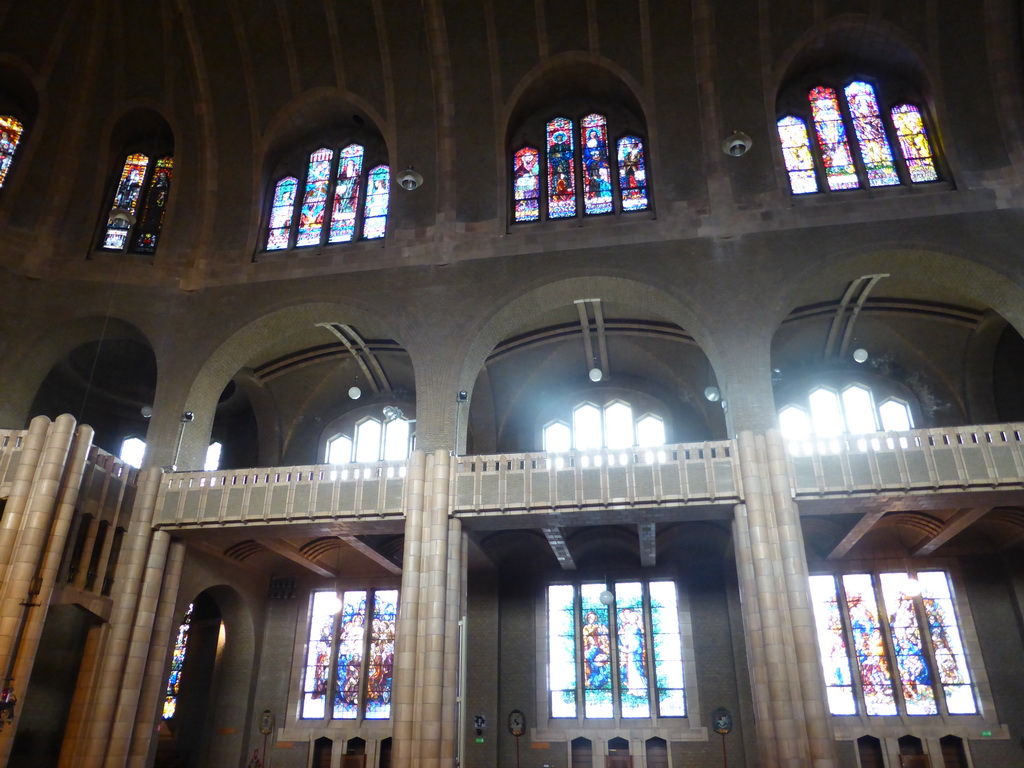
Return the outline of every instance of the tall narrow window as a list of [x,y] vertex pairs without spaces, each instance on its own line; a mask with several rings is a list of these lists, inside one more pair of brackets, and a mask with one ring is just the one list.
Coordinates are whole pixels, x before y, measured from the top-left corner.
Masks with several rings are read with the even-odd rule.
[[310,627],[305,655],[305,668],[301,717],[305,719],[321,719],[327,716],[341,720],[390,718],[395,635],[398,604],[398,590],[350,590],[344,592],[340,599],[333,591],[314,592],[311,606]]
[[162,226],[171,184],[173,168],[173,158],[168,155],[151,164],[151,158],[144,154],[136,153],[128,156],[123,165],[108,217],[101,246],[104,250],[123,250],[134,230],[135,235],[131,242],[131,249],[138,253],[153,254],[156,249]]
[[778,120],[778,128],[783,154],[793,194],[804,194],[818,192],[818,186],[814,170],[814,164],[810,142],[804,121],[796,117],[790,116]]
[[173,158],[165,157],[158,160],[148,187],[144,209],[138,224],[134,250],[140,253],[155,253],[166,209],[166,205],[170,189],[173,166]]
[[584,716],[589,719],[671,717],[686,716],[685,697],[676,590],[672,581],[619,581],[608,587],[602,583],[571,585],[553,585],[548,588],[548,673],[551,718]]
[[350,144],[341,151],[331,221],[329,242],[334,243],[351,241],[355,235],[356,216],[364,152],[364,148],[357,144]]
[[931,147],[919,108],[909,104],[901,104],[892,108],[892,116],[900,146],[907,165],[912,182],[926,182],[938,180]]
[[132,154],[127,157],[122,170],[111,208],[111,214],[108,220],[103,245],[103,249],[121,250],[127,240],[131,226],[130,219],[116,214],[119,209],[135,217],[138,206],[150,158],[143,154]]
[[330,170],[334,154],[330,149],[320,148],[310,155],[305,191],[301,208],[296,240],[296,246],[318,245],[321,241],[330,176]]
[[365,239],[376,239],[384,237],[385,233],[390,192],[390,173],[388,167],[382,165],[374,168],[369,172],[367,199],[363,235]]
[[576,193],[573,127],[572,122],[565,118],[556,118],[547,124],[548,201],[548,217],[553,218],[564,218],[576,215]]
[[539,152],[531,147],[524,147],[515,153],[513,170],[514,182],[514,197],[515,201],[514,214],[514,221],[537,221],[540,213],[540,199]]
[[174,717],[177,707],[177,701],[180,689],[181,677],[186,651],[193,608],[193,604],[189,603],[177,633],[172,654],[171,671],[167,682],[162,713],[162,718],[166,720]]
[[[940,571],[921,571],[914,577],[907,573],[845,574],[838,583],[834,576],[811,576],[811,592],[823,669],[825,673],[830,711],[836,715],[855,715],[861,706],[868,716],[923,716],[947,714],[975,714],[977,707],[947,575]],[[858,677],[853,679],[849,673],[853,653]]]
[[618,141],[618,153],[619,181],[622,210],[627,211],[644,210],[648,208],[646,171],[643,144],[642,140],[636,136],[626,136]]
[[866,82],[854,81],[844,89],[862,159],[867,173],[870,186],[889,186],[899,184],[899,180],[896,170],[891,149],[880,114],[874,88]]
[[859,184],[846,136],[846,131],[835,90],[828,88],[820,87],[812,90],[809,96],[816,133],[829,188],[833,190],[858,188]]
[[584,210],[586,214],[600,214],[612,212],[612,180],[608,147],[607,122],[604,116],[596,114],[590,114],[581,119],[582,179],[584,202]]
[[5,182],[23,132],[23,124],[12,116],[0,116],[0,188]]
[[267,245],[267,250],[277,250],[287,248],[289,244],[293,209],[298,183],[297,179],[293,177],[287,177],[279,181],[275,187],[270,222]]

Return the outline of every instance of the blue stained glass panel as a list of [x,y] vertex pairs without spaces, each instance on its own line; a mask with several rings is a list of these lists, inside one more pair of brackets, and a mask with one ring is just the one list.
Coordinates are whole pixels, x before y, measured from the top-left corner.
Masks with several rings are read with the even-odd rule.
[[850,151],[836,93],[833,88],[819,87],[811,90],[809,96],[815,129],[830,190],[854,189],[860,187]]
[[154,253],[162,226],[173,170],[173,158],[165,157],[157,161],[147,194],[144,210],[138,224],[138,233],[135,239],[134,249],[140,253]]
[[167,682],[165,698],[161,717],[166,720],[175,717],[177,698],[180,691],[181,673],[184,661],[193,608],[193,604],[189,603],[182,621],[179,626],[173,649],[171,671]]
[[861,154],[868,176],[869,186],[888,186],[900,184],[896,170],[890,145],[882,122],[874,89],[869,83],[855,80],[844,89]]
[[393,673],[398,594],[397,590],[375,591],[367,674],[367,687],[365,715],[367,719],[386,719],[390,717],[391,711],[392,673]]
[[337,719],[353,719],[357,717],[363,661],[367,597],[366,591],[346,591],[344,595],[338,632],[338,650],[336,670],[333,717]]
[[368,177],[368,185],[364,215],[363,234],[363,239],[377,239],[385,237],[390,191],[390,174],[388,166],[379,165],[370,170]]
[[582,184],[584,199],[584,214],[589,215],[608,213],[612,212],[612,183],[609,156],[606,117],[596,114],[590,114],[581,119]]
[[640,582],[624,582],[615,584],[615,596],[618,662],[621,713],[623,718],[650,717],[650,698],[647,657],[647,646],[644,619],[642,588]]
[[135,215],[149,163],[149,158],[143,154],[135,154],[127,156],[111,208],[111,215],[108,220],[102,248],[107,249],[119,250],[123,248],[131,226],[127,220],[113,217],[114,211],[121,209]]
[[322,591],[314,593],[312,602],[309,635],[307,640],[301,718],[321,719],[325,716],[328,688],[332,638],[334,633],[334,623],[338,605],[337,595],[332,591]]
[[540,169],[539,152],[531,147],[524,147],[515,153],[513,164],[514,192],[514,220],[518,222],[535,221],[539,219],[540,177]]
[[577,717],[577,655],[574,604],[574,588],[570,585],[553,585],[548,587],[548,686],[551,702],[551,716],[555,718]]
[[938,177],[930,144],[920,111],[917,107],[909,104],[902,104],[892,108],[891,112],[901,150],[907,165],[912,183],[936,181]]
[[897,710],[893,693],[893,685],[885,650],[871,575],[862,574],[843,575],[843,585],[865,703],[865,710],[868,715],[896,715]]
[[978,711],[973,693],[971,677],[954,608],[947,575],[942,572],[921,572],[917,576],[929,629],[939,681],[945,694],[947,709],[951,714],[973,714]]
[[645,210],[649,207],[644,150],[642,140],[635,136],[625,136],[617,142],[617,154],[622,210],[627,211]]
[[11,116],[0,116],[0,188],[6,179],[9,170],[23,131],[23,126],[18,120]]
[[906,573],[884,573],[879,576],[885,606],[887,610],[893,645],[905,703],[908,715],[932,715],[937,713],[933,682],[924,653],[921,630],[912,595],[908,593]]
[[348,242],[354,239],[356,218],[364,153],[364,148],[356,143],[341,149],[328,238],[330,243]]
[[649,583],[655,677],[658,702],[658,714],[663,717],[682,717],[686,715],[686,706],[678,615],[677,593],[673,581]]
[[581,586],[581,612],[583,623],[580,634],[583,647],[584,681],[584,716],[588,718],[609,718],[613,716],[612,688],[612,665],[608,607],[600,602],[600,594],[606,587],[602,584],[586,584]]
[[777,124],[783,154],[793,194],[806,194],[818,192],[818,184],[815,174],[810,142],[804,121],[796,117],[789,116],[779,120]]
[[293,177],[286,177],[278,182],[275,189],[271,212],[270,224],[268,233],[267,250],[278,250],[287,248],[289,244],[292,218],[298,183],[297,179]]
[[852,685],[851,670],[840,612],[835,577],[828,575],[810,576],[810,591],[820,657],[825,680],[827,697],[830,711],[832,715],[853,715],[857,712]]
[[321,241],[330,177],[330,169],[334,152],[324,147],[311,154],[309,164],[305,191],[301,208],[296,240],[296,246],[318,245]]
[[548,189],[548,218],[561,218],[576,216],[576,193],[574,131],[572,121],[565,118],[555,118],[547,124],[546,134],[547,139]]

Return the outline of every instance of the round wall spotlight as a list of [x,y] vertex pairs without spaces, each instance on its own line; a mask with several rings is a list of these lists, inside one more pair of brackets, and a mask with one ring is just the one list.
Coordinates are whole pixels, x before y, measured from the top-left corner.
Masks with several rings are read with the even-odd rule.
[[351,399],[356,400],[360,398],[362,393],[360,388],[357,386],[351,386],[348,391],[348,395]]

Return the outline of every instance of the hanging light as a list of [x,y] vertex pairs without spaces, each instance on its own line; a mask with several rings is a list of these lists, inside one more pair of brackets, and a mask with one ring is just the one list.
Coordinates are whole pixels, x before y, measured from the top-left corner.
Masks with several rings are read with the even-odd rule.
[[353,386],[348,389],[348,395],[350,399],[355,400],[359,399],[362,393],[361,390],[358,386]]
[[705,388],[704,395],[707,400],[711,402],[718,402],[721,398],[721,392],[718,387],[712,385]]
[[588,375],[590,380],[595,383],[600,382],[603,378],[603,374],[602,370],[598,367],[594,367],[589,370]]
[[614,596],[613,592],[606,588],[599,595],[599,599],[602,604],[606,606],[611,606],[614,602]]
[[856,348],[853,353],[852,356],[855,362],[862,364],[868,360],[869,354],[866,349],[862,348]]

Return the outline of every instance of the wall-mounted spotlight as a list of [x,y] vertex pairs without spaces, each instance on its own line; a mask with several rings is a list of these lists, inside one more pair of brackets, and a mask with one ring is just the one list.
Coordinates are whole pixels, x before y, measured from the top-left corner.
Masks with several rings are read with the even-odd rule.
[[416,171],[411,165],[404,170],[400,172],[396,175],[396,179],[403,189],[410,191],[417,189],[423,182],[423,178],[421,174]]
[[191,411],[187,411],[182,414],[181,419],[182,423],[189,423],[194,422],[195,418],[195,413]]
[[457,394],[457,402],[468,402],[468,392],[465,390],[460,390]]
[[400,419],[404,419],[404,413],[400,407],[388,405],[383,407],[382,412],[386,423],[389,423]]

